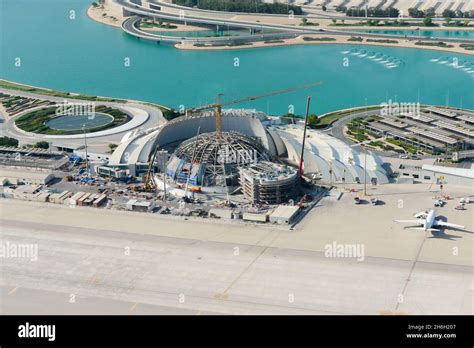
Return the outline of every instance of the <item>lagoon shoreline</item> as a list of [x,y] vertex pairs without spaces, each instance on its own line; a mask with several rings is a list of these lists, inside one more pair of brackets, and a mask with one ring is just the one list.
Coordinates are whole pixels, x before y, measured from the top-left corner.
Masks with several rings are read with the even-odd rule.
[[[347,36],[325,34],[303,34],[295,38],[278,40],[278,42],[252,42],[244,45],[214,46],[196,46],[190,42],[179,43],[174,45],[175,48],[185,50],[232,50],[262,48],[282,46],[318,44],[339,44],[362,45],[411,48],[456,53],[470,55],[474,55],[474,50],[467,50],[461,47],[459,42],[449,42],[449,44],[455,47],[447,47],[416,45],[414,40],[409,40],[393,39],[396,43],[392,43],[357,41],[348,41],[355,34],[347,34]],[[87,10],[87,14],[89,18],[99,23],[117,28],[121,28],[121,24],[125,19],[122,14],[121,7],[111,0],[105,0],[102,7],[89,6]],[[188,25],[172,24],[177,26],[176,30],[163,28],[149,30],[169,32],[194,31],[206,30],[200,27]],[[378,27],[364,26],[357,27],[353,26],[340,27],[334,26],[330,29],[337,29],[342,31],[365,30],[377,30]],[[444,27],[428,27],[422,30],[444,30],[449,31],[470,30],[474,31],[474,27],[470,28]],[[386,26],[382,30],[421,30],[420,26],[394,27]],[[302,37],[319,38],[323,37],[332,39],[329,41],[305,41]],[[234,17],[239,20],[239,15]],[[443,37],[438,40],[442,41]],[[388,37],[387,39],[393,40]]]

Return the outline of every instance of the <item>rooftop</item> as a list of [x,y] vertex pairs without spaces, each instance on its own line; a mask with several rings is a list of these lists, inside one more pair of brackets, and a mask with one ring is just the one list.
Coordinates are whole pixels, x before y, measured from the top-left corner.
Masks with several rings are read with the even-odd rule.
[[38,180],[45,179],[52,174],[51,172],[39,171],[35,170],[17,169],[6,167],[0,167],[0,177],[8,177],[25,178],[40,179]]
[[277,218],[284,218],[289,219],[295,214],[299,211],[300,207],[299,206],[279,205],[270,215],[270,217]]

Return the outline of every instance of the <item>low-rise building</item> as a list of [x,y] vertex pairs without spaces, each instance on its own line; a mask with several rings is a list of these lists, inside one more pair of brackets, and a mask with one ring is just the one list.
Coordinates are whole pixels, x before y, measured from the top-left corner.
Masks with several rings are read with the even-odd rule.
[[31,201],[35,201],[37,200],[37,196],[41,194],[41,185],[22,185],[11,191],[14,199],[15,199]]
[[456,168],[425,164],[421,166],[400,165],[399,170],[399,179],[406,178],[413,178],[414,182],[422,182],[438,184],[450,184],[474,187],[474,169]]
[[152,201],[141,201],[134,199],[130,199],[126,204],[126,209],[132,211],[144,212],[148,212],[153,210],[156,204]]
[[12,168],[8,167],[0,167],[0,185],[4,186],[11,185],[25,184],[28,185],[46,185],[54,179],[54,174],[48,171],[37,170],[19,169]]
[[298,206],[279,205],[269,216],[269,219],[270,223],[285,224],[289,224],[293,222],[295,218],[298,214],[300,210],[300,207]]
[[265,213],[254,213],[247,212],[243,213],[243,220],[246,221],[257,222],[264,223],[268,221],[268,215]]
[[225,219],[232,219],[232,210],[230,209],[224,209],[214,208],[209,211],[209,216],[212,216]]

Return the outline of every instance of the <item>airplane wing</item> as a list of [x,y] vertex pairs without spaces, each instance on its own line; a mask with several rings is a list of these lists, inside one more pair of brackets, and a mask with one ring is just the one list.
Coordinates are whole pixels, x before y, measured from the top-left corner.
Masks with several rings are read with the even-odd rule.
[[425,229],[422,227],[411,227],[408,229],[417,230],[421,230],[435,232],[440,232],[440,230],[439,229],[431,228]]
[[422,219],[418,219],[414,220],[394,220],[395,222],[402,223],[419,224],[423,225],[425,221]]
[[458,225],[449,223],[439,220],[435,220],[434,225],[442,227],[448,227],[461,229],[465,229],[465,227],[461,225]]

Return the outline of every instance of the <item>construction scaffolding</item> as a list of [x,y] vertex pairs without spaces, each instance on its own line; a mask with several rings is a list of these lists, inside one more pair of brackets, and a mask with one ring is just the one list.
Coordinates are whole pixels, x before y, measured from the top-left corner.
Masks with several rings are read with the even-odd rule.
[[297,170],[295,168],[266,161],[263,161],[245,168],[240,168],[240,175],[239,179],[243,194],[247,200],[253,204],[268,204],[270,205],[284,203],[296,197],[298,192],[298,186],[299,178]]
[[237,186],[238,182],[237,178],[239,173],[239,168],[264,160],[271,160],[271,155],[263,146],[259,140],[236,132],[222,132],[219,138],[214,132],[201,134],[197,137],[190,138],[182,143],[176,150],[168,163],[167,174],[174,180],[181,183],[188,182],[196,186]]

